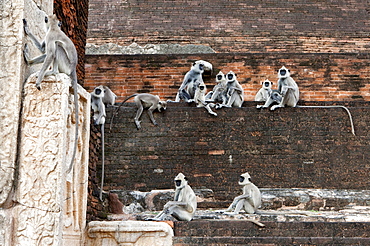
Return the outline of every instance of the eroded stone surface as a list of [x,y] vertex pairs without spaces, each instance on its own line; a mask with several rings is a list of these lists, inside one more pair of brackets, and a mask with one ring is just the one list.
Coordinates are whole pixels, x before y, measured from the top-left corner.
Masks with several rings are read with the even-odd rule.
[[131,45],[127,46],[122,46],[112,43],[104,44],[100,46],[88,43],[86,46],[86,54],[185,54],[208,53],[216,53],[213,49],[208,46],[200,45],[195,45],[191,44],[187,45],[171,44],[148,44],[141,46],[136,43],[132,43]]
[[87,246],[110,246],[121,245],[144,246],[168,246],[172,245],[173,230],[168,224],[163,222],[131,221],[93,221],[88,224],[87,237]]

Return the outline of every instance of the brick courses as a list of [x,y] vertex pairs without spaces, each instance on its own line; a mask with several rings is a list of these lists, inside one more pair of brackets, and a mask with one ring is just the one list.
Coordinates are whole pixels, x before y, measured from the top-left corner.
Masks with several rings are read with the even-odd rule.
[[72,40],[76,47],[78,55],[78,64],[76,69],[78,77],[78,83],[83,86],[85,73],[84,70],[84,62],[86,39],[87,35],[88,17],[88,12],[89,0],[78,0],[80,1],[72,0],[68,0],[60,1],[54,0],[54,11],[58,18],[62,23],[61,28],[66,34]]
[[[170,103],[166,112],[154,114],[159,126],[154,127],[145,112],[142,117],[142,129],[137,131],[133,119],[136,109],[132,103],[124,106],[115,120],[111,133],[106,125],[106,151],[105,190],[119,189],[149,191],[153,189],[164,189],[173,188],[173,179],[178,172],[182,172],[189,177],[190,184],[195,187],[212,189],[215,193],[215,198],[221,200],[231,200],[239,190],[237,183],[239,174],[249,170],[256,185],[260,187],[287,188],[369,189],[369,166],[366,161],[369,157],[369,139],[368,135],[370,119],[367,113],[369,106],[368,102],[339,103],[350,107],[356,130],[356,137],[351,134],[348,116],[343,109],[321,109],[285,108],[272,112],[268,110],[257,110],[254,102],[245,102],[242,108],[228,108],[217,111],[218,117],[210,116],[205,109],[182,103]],[[317,105],[332,105],[333,103],[311,103]],[[108,110],[108,119],[112,111]],[[164,172],[154,172],[160,169]]]
[[253,101],[256,93],[261,86],[261,82],[267,78],[274,82],[273,88],[277,87],[277,69],[284,65],[291,70],[292,77],[296,80],[301,92],[300,99],[304,101],[370,101],[369,73],[370,65],[369,54],[347,53],[343,54],[315,53],[267,53],[254,54],[248,53],[233,53],[227,54],[179,55],[86,55],[85,67],[86,71],[85,88],[91,92],[96,86],[102,84],[107,85],[119,96],[118,101],[122,101],[126,97],[135,93],[147,92],[156,94],[165,99],[173,100],[186,72],[190,69],[190,65],[196,60],[203,59],[212,63],[214,67],[213,74],[203,76],[208,90],[212,90],[215,83],[215,76],[220,70],[226,73],[232,70],[238,75],[238,80],[244,88],[245,96],[245,101]]
[[180,0],[176,1],[154,0],[143,0],[111,1],[90,0],[89,15],[88,43],[101,45],[109,42],[126,46],[134,42],[142,45],[149,44],[196,44],[209,46],[217,52],[221,53],[234,52],[322,52],[366,52],[369,47],[369,40],[370,26],[368,2],[351,0],[319,1],[292,0],[286,3],[274,0],[264,1],[230,1],[218,0],[194,1]]

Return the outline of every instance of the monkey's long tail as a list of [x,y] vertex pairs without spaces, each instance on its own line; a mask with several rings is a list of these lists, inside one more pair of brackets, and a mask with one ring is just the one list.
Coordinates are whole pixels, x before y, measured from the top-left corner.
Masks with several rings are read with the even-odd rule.
[[101,124],[101,132],[102,136],[101,140],[102,148],[102,170],[101,179],[100,196],[99,194],[100,201],[103,201],[102,195],[103,191],[104,180],[105,170],[105,164],[104,159],[105,161],[104,146],[104,125],[106,124]]
[[128,100],[133,97],[137,96],[139,94],[134,94],[128,97],[123,101],[122,101],[117,109],[113,112],[110,122],[110,130],[111,130],[113,122],[114,117],[117,113],[118,114],[120,107]]
[[347,113],[348,114],[351,126],[351,131],[354,136],[356,136],[355,132],[354,125],[353,121],[352,116],[348,108],[344,106],[339,105],[325,106],[298,106],[298,105],[295,107],[302,108],[343,108]]
[[79,117],[78,96],[77,75],[76,72],[74,72],[71,74],[72,84],[73,82],[74,95],[75,113],[75,135],[73,152],[71,162],[67,171],[67,173],[70,173],[71,169],[72,171],[74,160],[76,155],[78,140],[79,121]]

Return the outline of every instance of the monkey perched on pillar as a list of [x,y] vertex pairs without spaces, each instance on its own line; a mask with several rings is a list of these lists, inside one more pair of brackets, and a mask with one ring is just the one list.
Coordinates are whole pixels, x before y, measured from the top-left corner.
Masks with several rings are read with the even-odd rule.
[[[75,136],[75,143],[71,162],[67,171],[68,173],[72,170],[74,159],[76,154],[78,137],[78,125],[79,121],[78,112],[78,92],[76,67],[78,60],[77,52],[75,46],[71,40],[60,28],[60,23],[55,14],[49,16],[45,16],[45,22],[47,29],[45,39],[41,44],[37,39],[30,31],[26,20],[23,19],[25,33],[29,36],[38,49],[44,54],[40,56],[30,60],[27,43],[25,46],[23,53],[26,61],[28,65],[43,63],[41,70],[40,69],[36,83],[37,90],[41,90],[41,82],[45,76],[55,75],[58,73],[64,73],[70,76],[72,81],[72,85],[74,92],[75,116],[76,123]],[[50,71],[49,69],[51,65],[52,69]]]

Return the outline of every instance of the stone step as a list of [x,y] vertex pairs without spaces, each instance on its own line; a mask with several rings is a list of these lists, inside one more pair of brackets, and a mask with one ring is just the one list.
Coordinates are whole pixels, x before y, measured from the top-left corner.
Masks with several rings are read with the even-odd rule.
[[273,222],[264,222],[265,227],[261,228],[250,222],[239,220],[195,220],[188,222],[174,222],[174,246],[189,245],[247,245],[251,244],[266,245],[293,245],[297,244],[312,245],[370,245],[370,222]]
[[[370,190],[345,190],[325,189],[273,188],[260,188],[262,196],[262,205],[260,210],[272,210],[283,209],[287,207],[293,208],[297,210],[330,211],[337,211],[354,207],[355,206],[370,206]],[[155,211],[161,210],[166,202],[173,200],[174,194],[173,188],[168,190],[154,190],[150,192],[112,190],[111,192],[118,194],[119,200],[128,208],[131,204],[131,207],[139,207],[142,211],[146,210]],[[214,208],[219,209],[228,207],[232,201],[232,197],[228,200],[217,200],[214,195],[212,189],[194,189],[198,199],[198,208],[203,209],[207,209]],[[125,211],[129,213],[130,211]]]

